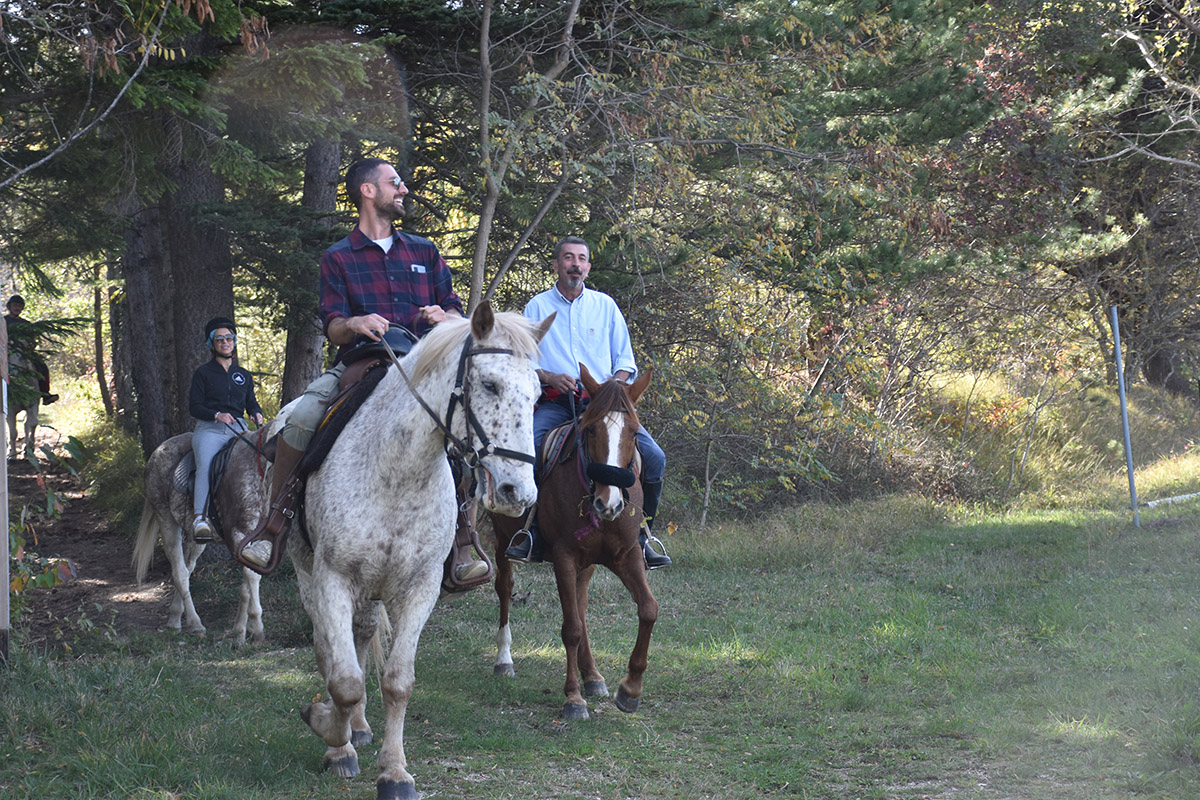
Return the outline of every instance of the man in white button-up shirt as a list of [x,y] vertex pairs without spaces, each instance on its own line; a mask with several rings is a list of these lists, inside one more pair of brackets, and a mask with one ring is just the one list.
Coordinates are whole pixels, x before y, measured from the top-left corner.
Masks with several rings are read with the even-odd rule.
[[[571,402],[580,373],[578,364],[583,363],[597,380],[604,381],[611,377],[628,382],[637,375],[637,366],[633,356],[627,324],[615,301],[606,294],[587,288],[584,283],[591,269],[589,248],[583,238],[565,237],[554,247],[553,266],[557,279],[554,286],[531,299],[525,308],[524,316],[539,322],[557,312],[552,326],[541,342],[538,374],[545,391],[534,413],[535,453],[549,430],[571,419]],[[638,448],[643,460],[643,511],[648,523],[642,534],[642,545],[648,569],[670,565],[671,559],[649,547],[648,529],[657,510],[665,471],[665,455],[643,426],[638,428]],[[524,562],[539,560],[536,523],[531,522],[529,537],[517,536],[505,554],[509,559]]]

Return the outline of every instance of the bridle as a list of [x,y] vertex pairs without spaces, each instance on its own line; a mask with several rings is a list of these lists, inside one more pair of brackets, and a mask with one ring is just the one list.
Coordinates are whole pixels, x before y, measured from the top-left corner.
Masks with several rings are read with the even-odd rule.
[[[405,371],[392,348],[381,338],[381,342],[410,392],[432,420],[444,438],[447,455],[461,461],[473,471],[480,468],[483,459],[491,455],[532,464],[536,462],[534,455],[495,446],[488,438],[471,407],[469,387],[466,380],[467,360],[478,355],[493,354],[515,356],[516,352],[508,348],[488,347],[472,347],[474,340],[469,331],[460,352],[455,382],[448,405],[444,421],[421,396]],[[456,409],[461,406],[467,422],[467,431],[465,440],[456,436],[450,429]],[[480,444],[474,446],[476,438]]]
[[[638,480],[634,468],[636,461],[636,450],[629,467],[624,468],[598,462],[592,460],[588,446],[589,430],[577,420],[575,427],[575,440],[577,476],[585,494],[581,501],[580,514],[586,517],[587,522],[573,533],[577,541],[581,540],[589,533],[599,527],[600,522],[594,510],[595,488],[597,482],[620,489],[624,502],[628,505],[630,498],[628,489]],[[627,413],[626,409],[614,409],[620,413]],[[583,512],[585,506],[587,510],[586,516]]]

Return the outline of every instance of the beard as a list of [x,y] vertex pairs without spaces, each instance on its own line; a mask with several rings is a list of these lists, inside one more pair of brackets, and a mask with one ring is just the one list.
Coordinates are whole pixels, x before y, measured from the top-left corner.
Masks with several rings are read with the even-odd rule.
[[393,200],[385,202],[382,198],[376,198],[374,202],[374,206],[381,216],[393,222],[403,217],[404,212],[402,204],[398,204]]

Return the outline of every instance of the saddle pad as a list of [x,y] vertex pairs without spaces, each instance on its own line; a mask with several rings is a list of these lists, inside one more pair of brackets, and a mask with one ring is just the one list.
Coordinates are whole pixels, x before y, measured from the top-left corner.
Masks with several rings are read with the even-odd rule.
[[177,464],[173,474],[173,487],[183,494],[187,495],[191,493],[194,484],[195,464],[194,452],[190,448]]
[[545,437],[538,455],[537,473],[541,474],[546,466],[556,464],[566,460],[574,449],[574,433],[576,425],[575,421],[569,421],[550,430]]
[[363,375],[359,381],[345,391],[338,394],[331,403],[326,415],[308,446],[301,462],[299,474],[303,477],[317,470],[321,465],[328,454],[335,440],[361,406],[382,380],[388,371],[387,366],[384,362],[376,362]]

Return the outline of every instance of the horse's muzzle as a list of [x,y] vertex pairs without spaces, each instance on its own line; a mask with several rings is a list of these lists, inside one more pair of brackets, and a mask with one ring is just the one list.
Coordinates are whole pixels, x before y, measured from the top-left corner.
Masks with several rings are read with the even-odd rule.
[[479,467],[479,498],[483,505],[490,511],[513,517],[519,516],[537,500],[537,488],[532,478],[532,468],[528,470],[530,474],[527,480],[513,479],[497,480],[491,471],[485,467]]

